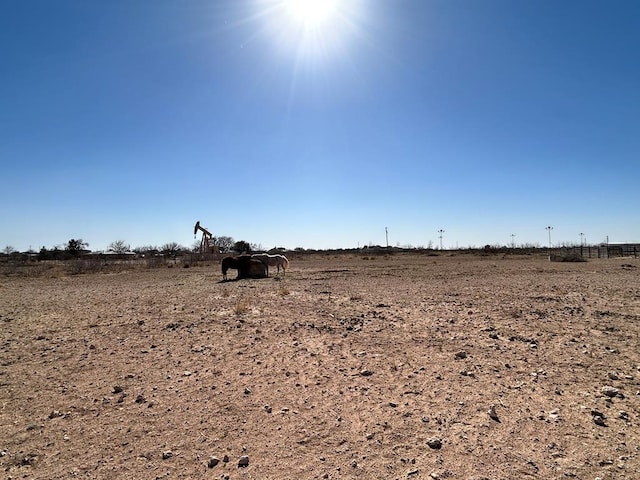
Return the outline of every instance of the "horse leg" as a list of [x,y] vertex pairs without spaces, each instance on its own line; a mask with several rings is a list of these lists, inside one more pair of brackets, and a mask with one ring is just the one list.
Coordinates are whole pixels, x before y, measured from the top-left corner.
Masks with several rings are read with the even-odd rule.
[[268,261],[265,261],[261,259],[260,260],[263,264],[265,267],[266,275],[268,278],[269,274],[269,266]]

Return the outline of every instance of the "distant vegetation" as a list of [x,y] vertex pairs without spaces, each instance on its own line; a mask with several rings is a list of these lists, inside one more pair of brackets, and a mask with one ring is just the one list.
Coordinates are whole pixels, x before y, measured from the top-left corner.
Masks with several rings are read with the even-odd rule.
[[[131,269],[187,266],[219,260],[219,256],[207,255],[202,258],[199,251],[199,242],[188,248],[176,242],[171,242],[158,246],[149,245],[133,248],[124,240],[116,240],[110,243],[106,251],[90,251],[88,243],[81,239],[71,239],[64,245],[58,245],[48,248],[43,245],[38,252],[31,250],[21,253],[11,246],[6,246],[0,254],[0,274],[26,276],[56,276],[89,273],[122,271]],[[261,249],[258,245],[243,241],[235,241],[231,236],[214,237],[214,243],[222,254],[229,252],[249,253]]]
[[582,256],[578,253],[574,252],[561,252],[563,253],[551,255],[551,261],[566,262],[585,262],[588,260]]
[[[0,253],[0,275],[37,276],[48,276],[119,271],[144,268],[177,267],[187,267],[201,265],[217,265],[223,255],[242,254],[264,251],[261,245],[242,240],[236,241],[230,236],[213,237],[213,245],[218,247],[219,253],[200,253],[200,241],[188,248],[175,242],[171,242],[158,246],[149,245],[133,248],[124,240],[115,240],[109,244],[107,251],[90,251],[88,243],[81,239],[71,239],[64,245],[48,248],[44,246],[38,251],[19,252],[11,246],[6,246]],[[523,244],[518,246],[492,245],[454,249],[438,249],[430,242],[427,247],[369,245],[359,248],[321,250],[298,247],[292,250],[278,247],[266,250],[270,253],[285,253],[289,258],[303,260],[309,255],[317,254],[328,255],[358,255],[364,260],[378,259],[390,255],[409,253],[435,256],[477,255],[482,257],[507,258],[517,256],[549,256],[550,261],[563,262],[583,262],[590,258],[602,258],[628,256],[640,257],[640,248],[633,245],[624,248],[618,245],[583,246],[569,245],[549,249],[536,244]]]
[[[200,254],[199,243],[188,249],[174,241],[160,246],[151,245],[133,248],[124,240],[117,240],[111,243],[106,252],[93,252],[88,249],[88,244],[81,239],[72,239],[63,246],[55,246],[49,249],[43,246],[39,251],[18,252],[13,247],[5,247],[0,254],[0,275],[33,277],[44,276],[50,277],[69,275],[99,273],[108,273],[139,269],[160,268],[185,268],[195,266],[217,266],[222,257],[229,254],[250,253],[263,250],[260,246],[244,241],[235,241],[230,237],[226,237],[225,243],[227,247],[218,254]],[[362,248],[321,250],[298,247],[293,250],[275,248],[268,251],[284,253],[291,259],[303,260],[309,255],[319,254],[326,255],[358,255],[364,260],[372,260],[390,255],[395,255],[411,253],[437,257],[442,256],[471,255],[505,258],[512,256],[545,256],[549,254],[548,249],[535,246],[520,248],[487,245],[482,248],[471,248],[452,250],[443,250],[420,247],[384,247],[377,245],[371,245]],[[553,250],[553,261],[586,261],[579,252],[559,248]]]

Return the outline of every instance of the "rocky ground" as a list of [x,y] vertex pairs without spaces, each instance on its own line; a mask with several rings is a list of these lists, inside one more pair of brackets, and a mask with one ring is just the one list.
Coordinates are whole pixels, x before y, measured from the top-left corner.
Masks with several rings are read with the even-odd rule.
[[38,278],[0,276],[0,476],[7,478],[60,479],[65,478],[362,479],[639,479],[640,463],[640,262],[636,259],[591,260],[585,263],[558,263],[539,257],[320,254],[292,259],[286,277],[222,282],[219,265]]

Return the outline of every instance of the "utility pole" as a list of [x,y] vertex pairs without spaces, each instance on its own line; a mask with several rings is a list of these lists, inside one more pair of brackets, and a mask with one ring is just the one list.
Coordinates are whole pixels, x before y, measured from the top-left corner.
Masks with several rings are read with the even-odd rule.
[[439,231],[438,229],[440,244],[440,250],[443,250],[443,242],[442,244],[443,233],[446,232],[442,229],[440,229]]
[[512,239],[511,243],[512,249],[515,249],[515,242],[514,237],[516,236],[515,234],[511,234],[511,239]]
[[551,261],[551,230],[553,230],[553,228],[552,226],[548,226],[544,228],[548,231],[549,245],[549,249],[548,253],[549,261]]
[[389,247],[388,236],[388,227],[385,227],[386,244],[387,249]]

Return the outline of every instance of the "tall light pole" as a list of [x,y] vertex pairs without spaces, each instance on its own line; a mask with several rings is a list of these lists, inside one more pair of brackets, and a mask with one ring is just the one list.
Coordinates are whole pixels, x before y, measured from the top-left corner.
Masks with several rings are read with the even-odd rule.
[[549,257],[549,261],[551,261],[551,232],[553,229],[553,227],[552,226],[548,226],[544,228],[548,231],[549,245],[549,253],[548,251]]
[[388,229],[389,228],[385,227],[386,244],[387,249],[389,247],[388,238]]
[[512,249],[515,249],[515,241],[514,239],[516,235],[515,234],[511,234],[511,238],[512,240],[511,245],[512,243]]
[[440,250],[443,250],[443,242],[442,244],[443,233],[446,232],[442,229],[440,229],[439,231],[438,229],[440,243]]
[[585,234],[581,232],[579,235],[580,235],[581,239],[580,243],[581,247],[586,244],[585,243],[584,240]]

